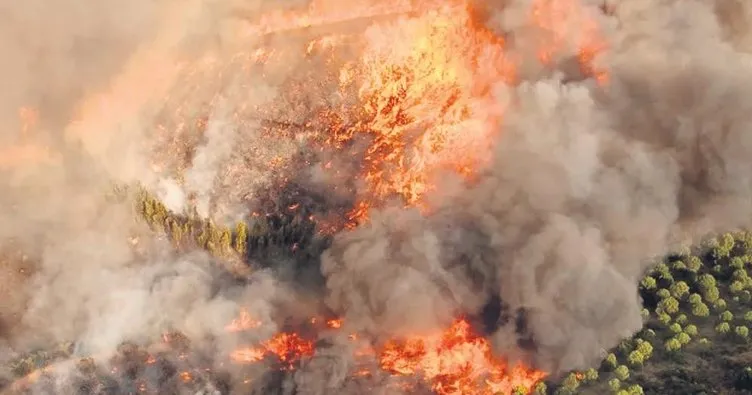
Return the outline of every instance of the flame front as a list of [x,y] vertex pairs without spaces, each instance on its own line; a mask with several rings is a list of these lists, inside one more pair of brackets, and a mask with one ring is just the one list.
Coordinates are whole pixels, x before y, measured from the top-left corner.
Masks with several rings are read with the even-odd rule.
[[[439,395],[509,394],[518,389],[528,391],[540,380],[546,377],[545,372],[529,368],[521,364],[512,365],[492,354],[491,347],[486,339],[473,333],[469,321],[459,318],[448,329],[434,335],[422,335],[389,340],[379,347],[360,346],[354,354],[357,359],[374,359],[381,371],[398,378],[417,378]],[[257,346],[237,349],[229,356],[237,363],[256,363],[273,356],[284,370],[293,370],[302,359],[314,356],[316,352],[313,341],[305,339],[295,332],[281,332]],[[360,367],[351,373],[353,377],[370,377],[376,372]],[[335,319],[326,322],[327,329],[336,330],[342,328],[343,320]],[[409,390],[412,382],[404,382],[400,387]],[[356,333],[347,337],[354,342],[360,338]],[[320,320],[313,318],[310,323],[314,324]]]

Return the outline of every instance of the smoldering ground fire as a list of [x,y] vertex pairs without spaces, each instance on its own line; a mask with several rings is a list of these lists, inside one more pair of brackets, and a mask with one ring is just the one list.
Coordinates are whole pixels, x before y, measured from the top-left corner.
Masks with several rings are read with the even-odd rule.
[[[571,0],[467,1],[291,2],[193,1],[83,7],[61,4],[39,13],[29,1],[12,6],[1,40],[7,59],[0,71],[9,88],[0,97],[2,196],[0,238],[18,256],[4,263],[2,289],[3,356],[69,344],[57,363],[8,385],[9,392],[156,392],[395,393],[423,391],[443,394],[508,393],[518,386],[527,389],[544,376],[592,366],[606,350],[642,326],[636,283],[653,258],[711,232],[748,226],[752,205],[749,118],[749,20],[747,3],[640,0],[622,4]],[[249,271],[226,271],[228,258],[174,248],[133,216],[131,205],[104,197],[113,184],[142,184],[177,216],[228,224],[268,217],[273,236],[250,239]],[[56,34],[37,34],[23,26],[43,27]],[[60,16],[55,24],[44,22],[48,13]]]

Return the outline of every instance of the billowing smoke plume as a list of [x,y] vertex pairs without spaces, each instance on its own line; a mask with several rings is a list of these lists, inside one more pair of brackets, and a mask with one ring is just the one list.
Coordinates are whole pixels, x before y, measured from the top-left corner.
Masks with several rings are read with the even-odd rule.
[[[509,55],[519,63],[517,82],[499,81],[487,90],[494,114],[501,119],[488,164],[469,184],[447,174],[428,197],[431,213],[389,205],[372,212],[366,225],[336,234],[320,265],[325,282],[321,290],[295,290],[270,271],[260,271],[241,281],[227,277],[212,258],[199,253],[178,254],[132,217],[131,205],[104,196],[112,183],[141,182],[175,212],[235,220],[257,205],[257,191],[273,188],[278,176],[293,163],[301,173],[295,175],[341,203],[341,175],[322,177],[300,156],[309,140],[303,131],[290,140],[263,133],[264,122],[289,133],[310,126],[306,117],[318,107],[342,108],[352,100],[327,79],[314,87],[288,82],[299,73],[329,77],[321,63],[305,63],[289,55],[272,68],[245,69],[232,63],[239,48],[254,48],[249,57],[267,57],[262,48],[306,48],[307,39],[246,29],[249,21],[269,10],[306,8],[305,2],[196,0],[185,2],[140,0],[127,2],[15,2],[0,16],[0,48],[5,60],[0,66],[0,193],[0,241],[3,252],[0,279],[0,355],[73,340],[80,355],[110,354],[124,341],[147,343],[168,329],[182,333],[207,355],[225,356],[241,339],[224,331],[241,306],[264,325],[257,336],[271,336],[279,317],[316,309],[298,297],[315,295],[344,319],[347,329],[369,334],[375,339],[445,327],[460,314],[483,318],[497,355],[525,361],[553,373],[590,366],[607,349],[642,326],[637,283],[654,258],[710,232],[748,226],[752,213],[752,175],[751,92],[752,5],[732,0],[711,2],[644,0],[617,3],[561,1],[560,52],[544,66],[536,50],[549,34],[524,22],[537,1],[498,1],[478,11],[489,31],[504,38]],[[362,392],[386,387],[389,377],[379,377],[366,389],[348,381],[353,345],[336,338],[277,386],[290,393]],[[593,62],[608,75],[601,83],[575,65],[584,22],[596,21],[606,47]],[[284,114],[270,113],[266,104],[282,101],[295,108]],[[180,119],[206,115],[200,125],[182,124],[170,116]],[[338,1],[322,1],[324,11],[341,12]],[[335,165],[351,159],[316,153]],[[477,69],[482,73],[503,66],[489,61]],[[342,172],[350,177],[357,164],[349,163]],[[355,53],[336,60],[345,64]]]

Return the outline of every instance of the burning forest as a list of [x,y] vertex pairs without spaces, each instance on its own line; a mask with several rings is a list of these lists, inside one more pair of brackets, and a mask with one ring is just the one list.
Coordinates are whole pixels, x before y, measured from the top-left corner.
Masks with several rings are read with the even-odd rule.
[[237,1],[219,0],[100,2],[86,9],[63,1],[48,7],[35,0],[11,6],[0,42],[9,61],[0,68],[7,90],[0,95],[0,221],[0,357],[3,393],[234,394],[420,393],[450,395],[533,393],[544,380],[594,366],[608,350],[643,327],[638,283],[655,259],[719,231],[748,228],[752,214],[752,137],[749,128],[750,40],[749,7],[733,2],[637,0],[623,4],[592,0],[400,0],[345,2],[334,0]]

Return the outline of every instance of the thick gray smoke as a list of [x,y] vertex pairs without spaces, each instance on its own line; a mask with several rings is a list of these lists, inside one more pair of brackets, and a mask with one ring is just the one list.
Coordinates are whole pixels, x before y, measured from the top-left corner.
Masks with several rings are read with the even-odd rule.
[[[642,327],[637,282],[654,258],[710,232],[748,226],[752,215],[752,103],[752,6],[740,0],[638,0],[623,2],[590,1],[584,12],[597,20],[608,49],[594,61],[608,72],[608,84],[600,85],[571,66],[581,16],[571,16],[572,33],[561,40],[572,47],[554,60],[556,71],[542,66],[532,51],[543,35],[524,21],[532,1],[495,1],[483,11],[489,28],[507,39],[510,53],[520,60],[520,82],[512,86],[500,81],[492,93],[503,120],[489,167],[468,186],[447,177],[430,199],[434,213],[390,207],[372,213],[370,224],[337,235],[323,258],[324,301],[353,330],[380,337],[441,329],[461,314],[495,317],[490,336],[499,355],[527,361],[553,373],[591,366],[603,352]],[[255,335],[263,339],[277,330],[274,321],[294,306],[309,310],[272,272],[260,271],[240,284],[225,277],[212,258],[200,253],[178,254],[133,217],[131,206],[104,197],[112,181],[146,185],[174,211],[186,210],[192,199],[201,215],[235,217],[255,190],[270,186],[269,158],[291,161],[305,140],[280,140],[260,133],[259,122],[276,118],[236,119],[229,115],[279,99],[286,78],[310,66],[285,58],[278,69],[253,69],[254,76],[238,80],[231,71],[211,66],[246,45],[237,32],[263,10],[304,7],[304,2],[196,0],[186,2],[141,0],[126,2],[15,2],[0,13],[0,86],[0,248],[0,357],[64,341],[75,341],[79,354],[110,354],[123,341],[148,342],[168,328],[184,333],[209,355],[224,356],[242,340],[224,330],[241,306],[265,324]],[[323,350],[278,386],[286,391],[310,394],[393,391],[386,374],[363,388],[350,381],[353,345],[335,336]],[[209,114],[206,133],[184,125],[165,125],[171,130],[159,132],[163,116],[176,113],[189,119],[197,113]],[[184,64],[199,59],[205,67],[196,74],[220,76],[199,88],[186,83]],[[17,113],[20,107],[36,108],[40,117],[30,132],[24,132]],[[312,89],[292,94],[304,101],[344,104],[336,94],[322,98]],[[277,38],[274,45],[306,47],[301,38]],[[501,301],[495,312],[486,309],[492,299]],[[324,9],[338,10],[337,2],[326,0]],[[287,119],[294,128],[306,119]]]
[[[604,351],[642,327],[637,283],[654,258],[687,241],[711,232],[749,226],[752,215],[752,135],[750,131],[750,57],[741,48],[750,21],[736,21],[731,30],[706,2],[637,1],[610,6],[611,16],[600,15],[608,35],[608,51],[600,61],[609,69],[609,84],[601,89],[591,81],[573,82],[566,75],[526,80],[513,88],[499,87],[510,103],[491,166],[473,186],[456,188],[450,196],[440,196],[438,213],[425,217],[410,211],[374,213],[373,223],[337,238],[322,262],[329,292],[328,303],[358,327],[381,333],[447,325],[447,321],[459,313],[480,313],[485,300],[499,296],[506,310],[521,316],[516,321],[501,313],[500,326],[492,336],[499,354],[526,359],[551,373],[592,366]],[[494,28],[507,33],[517,42],[532,42],[529,33],[515,26],[522,2],[516,2],[493,16]],[[741,3],[726,2],[718,7],[741,7]]]

